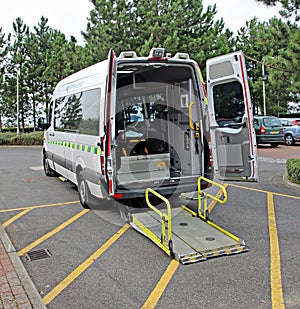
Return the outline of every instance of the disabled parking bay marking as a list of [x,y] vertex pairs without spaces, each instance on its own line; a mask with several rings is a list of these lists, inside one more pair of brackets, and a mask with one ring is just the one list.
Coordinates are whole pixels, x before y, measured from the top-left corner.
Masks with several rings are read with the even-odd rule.
[[35,247],[44,241],[60,231],[78,219],[89,211],[91,211],[89,209],[85,209],[83,210],[71,218],[60,225],[56,228],[46,234],[27,246],[23,249],[19,251],[18,250],[18,255],[21,256],[28,252]]
[[116,241],[127,231],[130,226],[130,225],[126,224],[109,239],[96,251],[80,265],[73,271],[54,288],[43,298],[43,302],[47,305],[56,297],[67,287],[79,276],[91,265],[114,243]]

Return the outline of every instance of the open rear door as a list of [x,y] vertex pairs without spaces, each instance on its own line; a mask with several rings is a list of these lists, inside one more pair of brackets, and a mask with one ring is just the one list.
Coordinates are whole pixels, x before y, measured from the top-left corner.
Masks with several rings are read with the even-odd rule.
[[105,173],[107,181],[108,187],[108,191],[109,195],[114,195],[115,183],[115,174],[112,155],[112,148],[113,142],[115,138],[114,121],[115,110],[116,92],[117,65],[116,61],[116,57],[114,52],[111,48],[108,55],[108,71],[106,88],[105,101],[105,122],[106,126],[105,133],[105,138],[104,142],[105,146]]
[[207,90],[208,94],[212,139],[215,173],[221,178],[227,180],[237,180],[258,181],[257,166],[257,153],[255,135],[255,131],[253,125],[253,111],[247,79],[247,75],[243,53],[240,51],[207,60]]

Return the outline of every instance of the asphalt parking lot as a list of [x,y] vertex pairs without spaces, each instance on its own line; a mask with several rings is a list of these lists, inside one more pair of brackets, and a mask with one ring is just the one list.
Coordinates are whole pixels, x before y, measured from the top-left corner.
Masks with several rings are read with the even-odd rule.
[[[257,183],[227,182],[228,202],[224,205],[215,205],[211,212],[213,221],[246,241],[249,252],[241,254],[220,257],[196,264],[182,265],[168,256],[150,241],[121,220],[118,211],[114,210],[97,211],[85,210],[80,205],[76,188],[70,182],[62,182],[55,178],[45,177],[41,168],[41,148],[0,148],[0,184],[1,188],[0,205],[0,221],[44,303],[49,308],[293,308],[299,308],[300,300],[299,278],[296,271],[300,265],[298,257],[299,248],[298,237],[300,189],[286,182],[283,178],[285,171],[285,160],[289,157],[299,157],[299,146],[288,147],[281,144],[278,148],[259,147],[258,151],[259,155],[259,171],[260,181]],[[37,250],[48,251],[51,255],[29,261],[26,254]],[[274,152],[282,150],[284,158]],[[296,154],[291,153],[296,148]]]

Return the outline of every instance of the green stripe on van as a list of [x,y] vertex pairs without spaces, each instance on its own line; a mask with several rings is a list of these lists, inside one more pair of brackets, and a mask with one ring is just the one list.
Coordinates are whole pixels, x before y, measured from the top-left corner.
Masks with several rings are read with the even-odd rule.
[[101,154],[101,150],[99,147],[95,147],[87,145],[80,144],[68,142],[60,141],[53,141],[48,143],[51,144],[67,147],[73,149],[79,150],[84,152],[88,152],[94,154],[99,155]]

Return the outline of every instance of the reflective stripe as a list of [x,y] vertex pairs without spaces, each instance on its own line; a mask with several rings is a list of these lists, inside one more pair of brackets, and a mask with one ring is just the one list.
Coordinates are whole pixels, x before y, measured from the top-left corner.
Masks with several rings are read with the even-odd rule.
[[100,147],[95,147],[87,145],[80,144],[68,142],[60,141],[52,141],[48,143],[50,144],[57,145],[67,147],[71,149],[74,149],[82,151],[87,152],[94,154],[99,155],[101,154],[101,150]]

